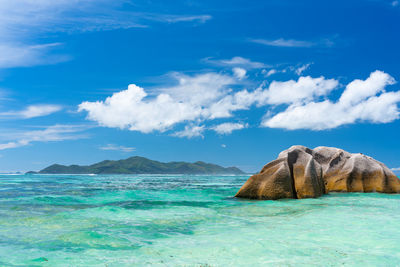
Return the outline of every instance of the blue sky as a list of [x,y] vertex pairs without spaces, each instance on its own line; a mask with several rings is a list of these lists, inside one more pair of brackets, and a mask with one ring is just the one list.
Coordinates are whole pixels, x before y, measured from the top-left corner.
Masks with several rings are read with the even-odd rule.
[[398,1],[375,0],[331,1],[290,1],[286,0],[256,1],[202,1],[58,0],[0,1],[0,172],[38,170],[54,163],[69,164],[89,164],[105,159],[119,159],[138,155],[161,161],[206,161],[228,166],[237,166],[248,172],[257,171],[281,151],[296,144],[314,147],[322,145],[339,147],[349,151],[367,154],[385,163],[391,168],[399,168],[400,92],[399,46],[400,5]]

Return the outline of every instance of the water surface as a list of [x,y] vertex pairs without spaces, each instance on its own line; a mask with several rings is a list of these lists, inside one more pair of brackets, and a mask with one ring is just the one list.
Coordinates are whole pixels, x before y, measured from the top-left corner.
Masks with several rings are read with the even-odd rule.
[[358,194],[330,194],[317,199],[268,201],[239,200],[232,197],[249,176],[134,175],[0,175],[0,266],[344,266],[400,266],[400,195],[390,195],[374,193]]

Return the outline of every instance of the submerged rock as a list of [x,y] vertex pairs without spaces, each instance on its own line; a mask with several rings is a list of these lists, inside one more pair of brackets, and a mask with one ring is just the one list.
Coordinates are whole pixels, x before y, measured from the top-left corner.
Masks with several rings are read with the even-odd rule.
[[319,147],[312,149],[302,146],[292,146],[292,147],[280,153],[277,159],[265,165],[259,173],[250,177],[240,189],[235,196],[240,198],[261,199],[304,198],[314,198],[330,192],[367,192],[400,193],[400,180],[395,174],[382,163],[372,158],[362,154],[351,154],[341,149],[329,147]]

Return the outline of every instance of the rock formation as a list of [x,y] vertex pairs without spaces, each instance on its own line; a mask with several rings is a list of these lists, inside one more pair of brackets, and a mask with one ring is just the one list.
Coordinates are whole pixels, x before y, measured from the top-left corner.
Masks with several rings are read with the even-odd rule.
[[318,147],[313,150],[303,146],[292,146],[292,147],[280,153],[277,159],[265,165],[259,173],[250,177],[240,189],[235,196],[240,198],[259,199],[303,198],[314,198],[330,192],[367,192],[400,193],[400,181],[395,174],[382,163],[377,161],[372,158],[362,154],[351,154],[341,149],[329,147]]

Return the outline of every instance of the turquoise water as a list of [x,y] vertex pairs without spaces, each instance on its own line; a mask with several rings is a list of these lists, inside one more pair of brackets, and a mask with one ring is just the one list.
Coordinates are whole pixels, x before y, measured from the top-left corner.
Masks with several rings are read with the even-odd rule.
[[238,200],[232,197],[248,177],[244,176],[133,175],[0,175],[0,266],[344,266],[400,266],[400,195],[389,195],[373,193],[363,194],[331,194],[318,199],[267,201]]

